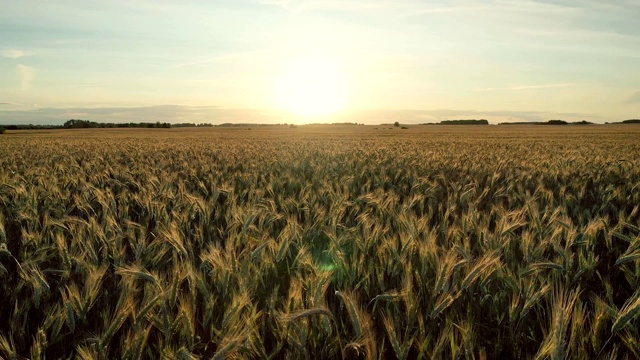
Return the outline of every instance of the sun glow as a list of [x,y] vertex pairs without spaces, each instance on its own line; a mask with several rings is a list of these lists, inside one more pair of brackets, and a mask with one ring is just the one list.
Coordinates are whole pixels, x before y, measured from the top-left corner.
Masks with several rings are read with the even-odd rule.
[[286,63],[282,73],[276,80],[275,87],[278,105],[283,109],[298,115],[306,117],[313,117],[327,115],[337,112],[343,109],[346,103],[347,95],[347,87],[345,79],[339,65],[329,59],[313,56],[295,58]]

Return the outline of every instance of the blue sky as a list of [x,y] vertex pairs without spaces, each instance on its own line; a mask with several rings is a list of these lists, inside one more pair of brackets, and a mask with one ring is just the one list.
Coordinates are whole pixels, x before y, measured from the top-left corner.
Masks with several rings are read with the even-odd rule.
[[640,1],[621,1],[506,0],[502,1],[326,0],[110,1],[72,0],[50,1],[4,1],[0,7],[0,123],[62,123],[71,118],[105,121],[274,122],[295,121],[295,116],[280,108],[275,100],[273,82],[290,58],[311,54],[325,57],[339,63],[349,89],[344,109],[331,119],[376,123],[396,118],[402,122],[425,122],[451,118],[488,118],[491,122],[545,120],[555,118],[604,122],[640,117],[640,25]]

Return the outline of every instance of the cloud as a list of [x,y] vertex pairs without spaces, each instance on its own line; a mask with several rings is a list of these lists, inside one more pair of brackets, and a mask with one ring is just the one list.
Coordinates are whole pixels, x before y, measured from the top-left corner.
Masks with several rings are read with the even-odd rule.
[[4,110],[0,107],[0,118],[4,124],[55,124],[60,125],[70,119],[80,119],[101,122],[116,123],[143,122],[198,123],[208,123],[217,124],[229,122],[242,123],[277,123],[292,122],[282,112],[247,109],[224,109],[213,106],[195,106],[160,105],[154,106],[124,107],[120,106],[106,107],[37,108]]
[[640,104],[640,91],[638,91],[632,95],[627,99],[623,102],[625,103],[630,104]]
[[8,102],[0,102],[0,117],[1,117],[8,112],[15,111],[34,109],[34,106],[30,105],[20,104],[22,103]]
[[237,61],[241,59],[255,57],[260,56],[265,54],[269,50],[263,49],[258,50],[242,51],[233,53],[229,53],[215,56],[205,59],[192,61],[178,64],[171,66],[171,69],[200,65],[206,64],[214,62],[229,61]]
[[265,0],[257,2],[261,4],[279,6],[288,11],[292,12],[313,11],[353,11],[374,10],[379,8],[387,2],[371,1],[352,1],[312,0]]
[[479,11],[488,9],[488,6],[444,6],[440,7],[432,6],[422,6],[414,9],[406,9],[407,11],[399,16],[404,17],[413,17],[423,15],[444,13],[461,12]]
[[369,124],[392,123],[396,121],[407,124],[430,123],[438,122],[443,120],[460,119],[486,119],[493,124],[504,122],[542,122],[551,119],[561,119],[569,121],[580,121],[585,119],[596,122],[603,122],[609,120],[597,115],[580,113],[564,113],[537,111],[521,111],[495,110],[491,111],[473,110],[435,109],[433,110],[373,110],[354,112],[344,117],[343,121],[361,122]]
[[437,1],[429,2],[412,0],[311,0],[251,0],[257,4],[277,6],[289,12],[310,12],[319,11],[352,12],[358,13],[375,11],[395,14],[401,17],[412,17],[431,14],[459,12],[475,12],[479,11],[511,13],[533,12],[540,13],[560,13],[574,12],[581,9],[565,1],[515,0],[499,0],[492,2],[476,2],[459,0],[455,1]]
[[[295,122],[296,118],[282,111],[274,110],[242,109],[231,109],[212,106],[195,106],[161,105],[160,106],[72,108],[37,108],[0,110],[0,118],[4,124],[61,124],[70,119],[81,119],[99,122],[118,123],[138,122],[201,123],[221,124],[226,123],[288,123]],[[472,110],[434,109],[432,110],[368,110],[352,111],[321,118],[316,122],[353,122],[371,124],[392,123],[396,121],[407,124],[431,123],[451,119],[485,119],[494,124],[502,122],[539,122],[551,119],[562,119],[568,121],[580,121],[585,119],[595,122],[612,121],[597,115],[580,113],[561,113],[537,111],[490,111]]]
[[2,54],[3,56],[8,58],[17,59],[24,56],[25,55],[23,51],[12,49],[8,50],[6,50],[2,52]]
[[377,12],[393,13],[403,17],[413,16],[436,13],[443,13],[475,10],[483,7],[463,3],[460,5],[449,5],[425,4],[417,1],[403,0],[405,1],[397,0],[394,1],[388,0],[301,0],[254,0],[257,4],[278,6],[286,11],[295,13],[321,11],[342,12],[353,12],[357,13],[370,12]]
[[512,87],[493,88],[480,88],[474,90],[476,91],[487,91],[510,90],[520,90],[541,89],[574,86],[578,84],[572,83],[558,83],[556,84],[531,85],[511,86]]
[[21,90],[25,91],[29,90],[33,81],[35,80],[37,71],[34,67],[26,66],[28,65],[18,64],[17,69],[20,80]]

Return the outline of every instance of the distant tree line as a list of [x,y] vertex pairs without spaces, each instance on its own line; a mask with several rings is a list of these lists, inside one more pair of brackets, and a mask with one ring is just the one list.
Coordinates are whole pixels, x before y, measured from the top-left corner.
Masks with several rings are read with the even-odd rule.
[[209,123],[203,123],[199,124],[191,123],[180,123],[176,124],[172,124],[172,127],[212,127],[215,126]]
[[630,120],[625,120],[621,122],[624,124],[640,124],[640,119],[628,119]]
[[154,123],[147,123],[143,122],[137,123],[99,123],[87,120],[72,119],[64,122],[63,128],[67,129],[88,128],[170,128],[173,126],[169,123],[162,123],[158,122]]
[[489,124],[488,120],[484,119],[477,120],[475,119],[462,119],[460,120],[444,120],[439,123],[439,124],[444,125],[487,125]]
[[484,119],[462,119],[458,120],[444,120],[437,123],[427,123],[421,125],[489,125],[489,124],[488,120]]
[[4,129],[7,130],[33,130],[54,129],[61,129],[64,127],[61,125],[43,125],[25,124],[27,125],[21,124],[19,125],[15,124],[10,124],[8,125],[3,125]]
[[21,125],[16,124],[8,125],[3,125],[3,129],[10,130],[35,130],[58,129],[78,129],[101,128],[171,128],[173,124],[167,123],[159,123],[161,122],[151,123],[144,122],[136,123],[101,123],[85,120],[72,119],[67,121],[62,125],[33,125],[35,124]]
[[511,122],[499,123],[499,125],[592,125],[593,123],[585,120],[574,122],[569,123],[569,122],[562,120],[549,120],[545,122]]
[[[217,127],[282,127],[297,128],[296,124],[282,123],[223,123],[216,125],[210,125]],[[339,123],[308,123],[303,126],[321,126],[334,125],[338,126],[349,125],[365,125],[363,124],[347,122],[343,122]]]

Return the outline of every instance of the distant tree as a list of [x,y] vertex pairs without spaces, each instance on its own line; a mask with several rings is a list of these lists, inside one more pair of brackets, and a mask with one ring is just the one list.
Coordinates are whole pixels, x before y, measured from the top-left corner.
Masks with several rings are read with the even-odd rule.
[[71,119],[64,123],[63,127],[66,128],[94,128],[99,127],[97,123],[86,120],[81,120]]
[[194,123],[178,123],[173,126],[177,127],[194,127],[198,126]]
[[628,119],[630,120],[625,120],[621,122],[624,124],[638,124],[640,123],[640,119]]
[[394,124],[394,127],[399,127],[400,126],[399,122],[396,121]]
[[1,126],[0,127],[0,134],[4,134],[5,132],[5,128]]
[[439,123],[439,124],[444,125],[487,125],[489,124],[488,120],[484,119],[477,120],[475,119],[462,119],[460,120],[444,120]]

